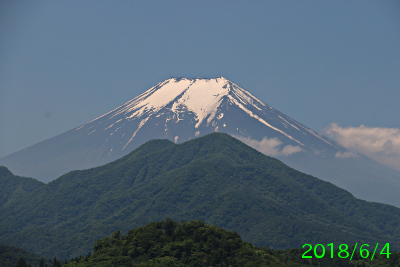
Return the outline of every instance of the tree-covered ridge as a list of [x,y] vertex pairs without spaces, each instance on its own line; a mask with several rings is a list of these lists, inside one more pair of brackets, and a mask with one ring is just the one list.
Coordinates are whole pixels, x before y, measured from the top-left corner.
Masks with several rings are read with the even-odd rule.
[[338,257],[338,250],[335,251],[335,257],[330,259],[329,252],[324,258],[318,259],[314,257],[310,259],[301,258],[305,251],[301,249],[275,250],[255,247],[250,243],[242,241],[240,235],[235,232],[228,231],[200,221],[183,222],[179,223],[170,219],[164,221],[154,222],[130,231],[125,235],[118,231],[113,232],[111,236],[96,241],[93,254],[86,257],[77,258],[63,266],[68,267],[123,266],[254,266],[364,266],[400,266],[400,253],[392,252],[389,258],[378,254],[373,261],[362,258],[358,252],[353,255],[352,261]]
[[[126,266],[130,264],[147,263],[160,263],[175,266],[217,266],[237,264],[245,267],[245,263],[259,261],[255,256],[251,243],[243,242],[238,234],[230,231],[226,231],[218,227],[207,225],[201,221],[184,222],[180,223],[168,219],[165,221],[155,222],[129,231],[127,235],[121,235],[119,231],[113,232],[110,237],[98,240],[93,247],[94,251],[93,255],[81,266],[104,265],[113,265]],[[66,266],[75,266],[74,262]]]
[[16,176],[4,166],[0,166],[0,207],[4,205],[8,202],[11,202],[23,196],[24,195],[34,191],[44,185],[44,183],[38,181],[32,178],[28,178],[24,177]]
[[400,209],[387,205],[358,200],[349,193],[331,184],[292,169],[275,159],[264,155],[226,134],[215,133],[177,145],[167,140],[151,140],[121,159],[93,169],[71,172],[18,198],[0,208],[0,242],[24,248],[37,254],[50,258],[56,257],[61,260],[87,254],[95,241],[119,228],[122,232],[168,217],[178,221],[201,220],[225,229],[238,232],[243,239],[256,245],[278,249],[300,247],[306,243],[321,244],[390,243],[392,249],[400,249]]

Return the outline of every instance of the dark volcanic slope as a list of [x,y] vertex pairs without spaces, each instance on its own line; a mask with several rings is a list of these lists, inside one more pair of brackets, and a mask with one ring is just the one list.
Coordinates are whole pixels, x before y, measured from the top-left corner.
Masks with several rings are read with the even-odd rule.
[[356,242],[369,244],[390,242],[391,249],[400,249],[400,210],[392,206],[358,200],[349,193],[329,183],[291,169],[279,161],[264,155],[226,134],[215,133],[178,145],[166,140],[151,140],[125,157],[103,166],[87,170],[71,172],[11,203],[6,203],[0,210],[0,242],[24,248],[44,256],[63,258],[87,254],[95,240],[101,238],[117,229],[124,231],[168,217],[178,221],[198,219],[239,233],[245,241],[250,241],[257,245],[278,248],[300,247],[305,243],[339,244],[343,243],[352,244]]

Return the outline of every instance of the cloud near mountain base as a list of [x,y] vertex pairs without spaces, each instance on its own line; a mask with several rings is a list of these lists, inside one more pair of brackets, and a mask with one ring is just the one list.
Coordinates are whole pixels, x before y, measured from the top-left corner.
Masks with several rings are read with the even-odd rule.
[[324,130],[325,134],[339,143],[339,144],[348,149],[365,155],[379,162],[395,169],[400,170],[400,129],[392,128],[367,127],[363,125],[356,127],[340,127],[337,123],[332,123],[328,128]]
[[302,147],[297,146],[287,145],[282,147],[282,142],[277,138],[270,138],[265,137],[260,141],[249,138],[245,138],[240,136],[233,136],[241,141],[257,150],[262,153],[269,156],[287,156],[303,151]]

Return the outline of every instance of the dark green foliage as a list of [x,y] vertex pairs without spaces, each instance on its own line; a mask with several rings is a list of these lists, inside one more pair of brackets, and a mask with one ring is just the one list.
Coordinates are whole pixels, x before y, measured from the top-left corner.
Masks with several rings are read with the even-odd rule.
[[70,261],[65,267],[126,266],[241,266],[321,266],[329,267],[346,266],[400,266],[399,253],[392,251],[389,259],[380,255],[376,256],[372,262],[369,258],[364,260],[357,251],[351,260],[338,257],[338,249],[334,253],[334,258],[330,256],[329,250],[323,258],[302,259],[305,249],[272,250],[265,248],[258,248],[247,242],[242,241],[241,237],[235,232],[227,231],[200,221],[183,222],[179,223],[167,218],[167,220],[156,222],[128,231],[127,235],[121,235],[119,230],[114,232],[108,237],[96,241],[93,254]]
[[38,181],[32,178],[21,177],[13,175],[6,167],[0,165],[0,207],[4,205],[8,202],[13,202],[14,199],[22,198],[26,194],[32,192],[36,190],[40,187],[44,185],[44,183]]
[[70,262],[67,266],[117,266],[146,266],[146,264],[153,266],[259,266],[274,263],[275,266],[284,266],[274,258],[267,257],[263,251],[253,246],[249,243],[242,241],[240,236],[236,232],[227,231],[217,227],[208,225],[201,221],[195,221],[178,223],[168,218],[166,221],[155,222],[139,228],[129,231],[127,235],[121,235],[119,231],[113,232],[110,237],[98,240],[94,246],[94,253],[91,257],[78,261]]
[[[17,263],[35,266],[40,266],[41,259],[40,256],[35,255],[28,252],[20,248],[13,247],[0,244],[0,266],[3,267],[15,267]],[[48,263],[51,261],[43,259],[43,264]]]
[[28,265],[25,260],[21,257],[18,261],[16,265],[16,267],[31,267],[31,265]]
[[54,257],[51,267],[61,267],[62,265],[60,261],[58,261],[56,257]]
[[[256,245],[277,249],[300,247],[306,243],[321,244],[390,243],[392,249],[400,249],[400,209],[387,205],[358,200],[349,193],[331,184],[292,169],[275,159],[262,154],[226,134],[215,133],[177,145],[167,140],[152,140],[117,161],[93,169],[71,172],[50,183],[19,196],[0,208],[0,242],[17,246],[50,258],[55,256],[62,260],[87,254],[94,242],[116,229],[122,232],[168,217],[178,221],[200,220],[239,233],[243,239]],[[122,256],[115,261],[124,261]]]
[[[327,249],[324,257],[317,259],[312,252],[305,255],[312,255],[311,259],[302,258],[307,249],[297,249],[275,250],[264,247],[260,248],[242,240],[239,234],[210,225],[198,220],[180,223],[167,218],[166,221],[153,222],[133,230],[129,230],[127,234],[122,234],[119,230],[115,231],[108,237],[96,241],[93,248],[94,253],[89,252],[86,257],[72,258],[63,265],[55,257],[50,265],[42,258],[38,267],[50,266],[55,267],[63,267],[128,266],[231,266],[313,266],[335,267],[340,266],[346,267],[375,266],[400,266],[400,252],[390,251],[390,257],[379,254],[380,248],[373,259],[360,257],[359,249],[355,252],[351,261],[347,258],[338,258],[339,249],[335,250],[331,259],[331,252]],[[16,266],[38,266],[37,264],[30,265],[21,256],[15,265],[5,261],[3,256],[0,260],[1,267]],[[348,252],[353,251],[353,247],[349,247]],[[317,251],[318,255],[321,255],[321,251]]]

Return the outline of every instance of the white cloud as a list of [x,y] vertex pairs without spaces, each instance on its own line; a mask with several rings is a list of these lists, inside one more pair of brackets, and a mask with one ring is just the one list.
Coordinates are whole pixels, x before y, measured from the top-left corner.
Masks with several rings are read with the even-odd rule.
[[400,129],[392,128],[367,127],[363,125],[356,127],[341,127],[337,124],[333,123],[325,130],[326,134],[343,146],[348,149],[365,155],[381,163],[396,169],[400,171]]
[[288,156],[295,153],[303,151],[303,149],[299,146],[297,146],[287,145],[283,147],[281,151],[281,154],[285,156]]
[[277,138],[273,138],[267,139],[269,138],[265,137],[260,141],[255,140],[250,138],[246,138],[239,136],[233,136],[236,138],[240,140],[246,144],[250,146],[264,154],[271,156],[288,156],[295,153],[303,151],[301,147],[297,146],[287,145],[282,147],[282,142]]

